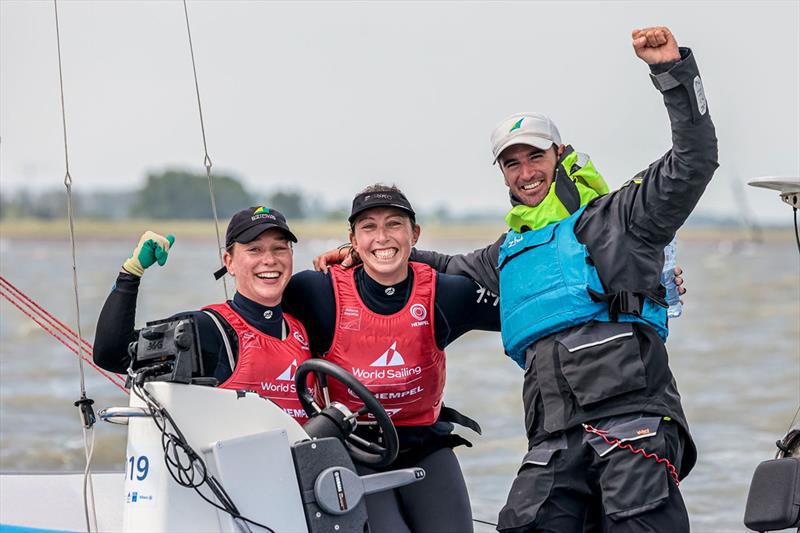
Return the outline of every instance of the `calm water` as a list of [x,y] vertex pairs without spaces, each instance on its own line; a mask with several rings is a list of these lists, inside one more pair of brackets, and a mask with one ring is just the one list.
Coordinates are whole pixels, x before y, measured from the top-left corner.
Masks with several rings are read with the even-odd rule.
[[[800,260],[791,241],[732,249],[713,242],[678,242],[678,261],[687,271],[688,302],[683,317],[674,321],[668,346],[674,371],[700,454],[697,466],[682,487],[695,532],[745,531],[741,523],[749,480],[757,463],[774,455],[774,441],[782,435],[800,401]],[[81,429],[72,403],[79,395],[78,366],[75,356],[3,299],[0,299],[0,470],[75,470],[83,468]],[[494,521],[525,450],[521,405],[521,371],[503,354],[498,334],[470,333],[449,348],[447,402],[481,421],[485,435],[471,439],[476,447],[457,449],[472,494],[474,517]],[[214,243],[178,241],[166,267],[147,271],[139,298],[137,324],[223,299],[222,287],[210,277],[216,266]],[[69,325],[75,324],[68,242],[0,240],[0,274]],[[129,255],[133,242],[79,243],[78,254],[83,337],[93,340],[96,318],[122,261]],[[125,429],[98,422],[94,464],[97,469],[124,469]],[[87,366],[86,381],[89,395],[95,399],[97,408],[126,404],[126,396]],[[330,248],[335,242],[307,240],[296,251],[295,270],[308,267],[313,252]],[[421,245],[446,251],[467,251],[486,243],[476,242],[447,243],[428,240]]]

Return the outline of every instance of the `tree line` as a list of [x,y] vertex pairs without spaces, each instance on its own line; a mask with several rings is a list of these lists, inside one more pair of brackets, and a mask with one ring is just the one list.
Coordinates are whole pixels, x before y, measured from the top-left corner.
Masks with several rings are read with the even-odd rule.
[[[160,219],[208,219],[213,217],[207,175],[176,169],[159,172],[149,173],[143,186],[136,190],[112,192],[107,191],[89,192],[79,192],[73,189],[73,211],[78,218],[107,219],[141,218]],[[311,213],[318,214],[319,202],[306,198],[297,190],[276,190],[266,194],[258,194],[247,190],[236,176],[224,175],[213,175],[213,185],[217,211],[220,218],[227,218],[245,206],[264,205],[277,209],[290,219],[306,218]],[[12,195],[0,193],[0,219],[26,218],[52,219],[65,217],[67,213],[66,197],[63,188],[35,193],[22,189]]]

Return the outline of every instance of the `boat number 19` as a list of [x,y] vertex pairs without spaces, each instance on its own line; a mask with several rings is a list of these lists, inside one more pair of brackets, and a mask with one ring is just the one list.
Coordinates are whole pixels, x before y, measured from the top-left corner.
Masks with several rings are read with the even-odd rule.
[[147,456],[142,455],[137,458],[136,456],[129,456],[128,463],[130,468],[129,477],[130,481],[134,480],[134,475],[136,476],[136,480],[142,481],[147,477],[149,470],[149,460]]

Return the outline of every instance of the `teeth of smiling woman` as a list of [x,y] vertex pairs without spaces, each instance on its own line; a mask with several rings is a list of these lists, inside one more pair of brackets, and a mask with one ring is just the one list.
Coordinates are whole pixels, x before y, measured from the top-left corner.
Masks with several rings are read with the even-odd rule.
[[256,274],[257,277],[261,279],[274,279],[279,277],[281,273],[277,272],[264,272],[266,273],[262,273]]
[[390,259],[396,255],[397,250],[393,248],[391,249],[387,249],[377,250],[373,251],[373,255],[375,255],[379,259]]

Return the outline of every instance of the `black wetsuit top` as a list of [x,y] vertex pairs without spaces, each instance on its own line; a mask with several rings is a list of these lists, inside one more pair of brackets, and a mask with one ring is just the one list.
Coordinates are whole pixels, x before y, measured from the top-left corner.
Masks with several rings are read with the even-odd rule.
[[[302,322],[307,331],[312,352],[318,356],[327,352],[332,342],[336,318],[336,305],[330,275],[304,270],[294,276],[285,290],[283,305],[274,307],[263,306],[235,292],[231,306],[251,325],[267,335],[280,338],[282,331],[282,306],[290,314]],[[478,296],[483,292],[478,284],[460,276],[436,274],[435,336],[438,348],[443,349],[466,332],[475,329],[495,331],[500,330],[499,311],[494,300],[486,301]],[[124,374],[130,362],[127,350],[129,344],[137,339],[138,331],[135,327],[136,302],[141,278],[127,273],[120,273],[103,307],[98,320],[94,346],[94,362],[103,369]],[[359,296],[369,309],[379,314],[389,315],[400,311],[408,300],[413,279],[410,268],[407,280],[393,286],[393,295],[387,295],[385,286],[379,285],[360,268],[355,277]],[[222,383],[231,375],[226,352],[218,329],[209,316],[199,310],[175,314],[194,314],[197,322],[206,377],[215,377]],[[266,311],[272,311],[269,319],[263,318]]]
[[[469,330],[500,331],[499,309],[496,300],[483,298],[483,290],[473,279],[437,273],[434,326],[437,345],[441,350]],[[126,373],[130,360],[127,350],[129,343],[137,339],[138,333],[134,328],[136,304],[140,278],[121,272],[105,303],[98,320],[94,348],[94,362],[103,369],[119,373]],[[312,353],[318,357],[330,349],[336,322],[336,303],[330,276],[319,272],[303,271],[293,276],[285,291],[282,306],[287,312],[302,322],[307,332]],[[396,313],[404,307],[411,293],[413,274],[409,267],[409,275],[404,281],[392,286],[393,291],[371,279],[362,268],[356,272],[355,281],[359,295],[366,306],[375,313],[387,315]],[[205,377],[214,377],[222,384],[232,373],[224,344],[218,328],[205,312],[190,311],[197,321]],[[409,452],[412,448],[418,453],[405,455],[409,461],[442,447],[463,444],[464,440],[452,434],[452,423],[439,421],[431,427],[398,427],[402,451]],[[236,293],[230,304],[250,324],[266,334],[280,339],[282,331],[282,308],[263,306]],[[232,344],[235,358],[238,353],[237,337],[230,328],[228,337]],[[270,319],[264,318],[264,312],[273,311]]]
[[[120,273],[112,290],[106,300],[98,319],[93,354],[94,362],[100,367],[113,372],[125,373],[130,363],[130,357],[127,350],[129,344],[138,338],[138,332],[135,327],[136,302],[141,278],[125,273]],[[204,371],[202,375],[216,378],[220,384],[227,380],[232,372],[225,347],[219,330],[210,317],[202,311],[192,311],[179,314],[189,314],[194,316],[197,326]],[[281,338],[283,331],[283,315],[281,306],[269,307],[257,303],[236,292],[230,303],[233,308],[246,322],[269,336]],[[238,337],[234,334],[233,328],[228,328],[228,337],[232,344],[235,359],[238,354]],[[221,323],[228,325],[223,319]]]
[[[482,287],[469,278],[438,273],[436,277],[436,287],[434,307],[434,331],[437,347],[443,349],[467,331],[474,330],[500,331],[499,308],[494,300],[484,298]],[[304,271],[293,276],[284,293],[283,304],[286,312],[299,319],[306,328],[312,353],[316,356],[324,355],[331,347],[336,325],[336,304],[331,275],[314,271]],[[397,428],[401,450],[401,455],[392,468],[413,464],[421,457],[443,447],[451,447],[466,443],[463,438],[451,434],[453,425],[441,420],[431,426],[409,426]],[[369,277],[363,268],[357,270],[354,277],[359,296],[367,308],[378,314],[389,315],[399,312],[407,303],[413,284],[413,272],[409,266],[409,274],[406,280],[391,286],[384,286]]]
[[[366,497],[374,531],[450,530],[472,531],[468,493],[458,463],[451,450],[442,450],[468,442],[452,432],[453,425],[441,419],[431,426],[397,427],[401,453],[390,468],[422,465],[429,474],[426,480],[397,491],[376,493]],[[499,309],[496,299],[485,299],[485,292],[477,283],[466,277],[437,274],[434,308],[434,327],[437,346],[442,349],[469,330],[475,329],[500,331]],[[94,349],[94,361],[103,368],[115,372],[125,372],[129,364],[127,345],[138,337],[134,327],[136,304],[140,278],[121,272],[101,312],[97,327]],[[304,323],[313,353],[318,356],[330,350],[336,323],[336,305],[331,276],[317,272],[305,271],[293,276],[284,294],[283,309]],[[413,272],[409,267],[409,277],[389,290],[368,277],[362,268],[356,272],[355,280],[359,296],[369,309],[379,314],[392,315],[405,307],[413,285]],[[221,384],[230,376],[231,370],[219,330],[206,313],[194,310],[206,376],[214,376]],[[279,338],[282,328],[282,307],[266,308],[236,293],[230,304],[247,322],[266,334]],[[359,466],[359,473],[368,474],[374,470]],[[359,427],[358,431],[366,433],[373,431],[372,427]],[[273,311],[270,320],[263,318],[266,310]],[[229,333],[228,338],[235,340],[236,336]]]
[[[473,330],[500,331],[499,309],[494,300],[486,302],[480,297],[481,287],[475,282],[464,277],[436,273],[436,288],[434,330],[437,347],[443,349],[467,331]],[[306,328],[312,353],[322,355],[330,349],[335,330],[336,316],[336,304],[331,277],[327,274],[311,271],[303,271],[293,276],[284,293],[283,305],[287,312],[301,321]],[[358,293],[367,308],[380,315],[389,315],[399,312],[407,303],[413,284],[413,272],[409,266],[409,276],[403,281],[393,286],[384,286],[370,278],[362,267],[357,270],[354,277]]]

